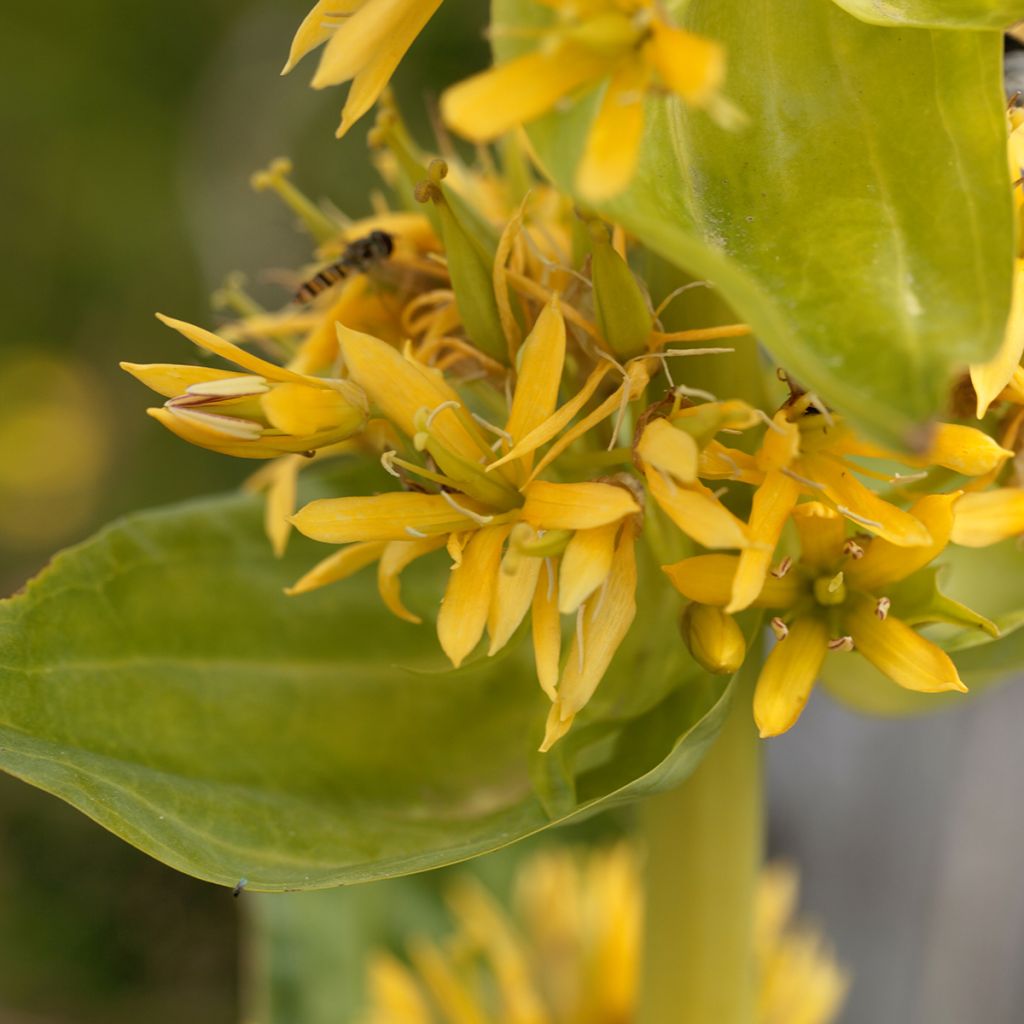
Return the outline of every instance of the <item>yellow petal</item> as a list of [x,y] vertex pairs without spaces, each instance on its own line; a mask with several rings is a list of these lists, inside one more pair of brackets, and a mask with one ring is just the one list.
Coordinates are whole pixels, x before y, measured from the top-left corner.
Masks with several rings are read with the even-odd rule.
[[138,364],[122,361],[120,367],[152,390],[164,397],[171,398],[184,394],[188,388],[196,384],[236,379],[251,379],[251,375],[197,366],[170,364]]
[[360,7],[366,0],[318,0],[302,22],[293,39],[287,62],[281,73],[286,74],[307,54],[325,42],[338,27],[344,23],[344,19]]
[[956,544],[969,547],[984,547],[1024,533],[1024,488],[1007,487],[988,491],[966,493],[956,502],[951,539]]
[[528,123],[550,110],[560,99],[586,83],[595,82],[608,71],[608,61],[581,47],[562,46],[552,50],[537,50],[482,72],[446,90],[441,97],[441,112],[445,123],[459,134],[475,142],[491,141],[522,123]]
[[271,443],[263,441],[258,424],[188,409],[151,408],[146,410],[148,415],[155,419],[177,436],[190,443],[228,455],[244,458],[277,458],[286,453]]
[[445,535],[404,541],[393,541],[386,544],[378,564],[378,589],[383,602],[396,617],[417,625],[423,620],[405,606],[401,599],[400,582],[401,573],[411,562],[444,546],[446,541]]
[[[409,492],[398,492],[366,497],[347,497],[316,500],[306,505],[293,518],[293,524],[305,535],[315,540],[335,544],[367,540],[407,540],[416,538],[416,533],[441,534],[472,527],[472,523],[459,513],[441,496]],[[469,499],[462,499],[466,507],[473,507]]]
[[704,478],[737,480],[757,486],[763,481],[764,473],[758,466],[755,457],[747,453],[723,445],[719,442],[713,440],[700,452],[700,462],[699,475]]
[[881,538],[875,538],[868,545],[863,559],[849,561],[844,568],[846,582],[853,588],[871,592],[907,577],[932,561],[948,545],[954,524],[954,513],[962,492],[947,494],[930,495],[919,499],[909,511],[923,522],[932,537],[930,544],[911,547],[895,545]]
[[336,328],[344,361],[352,380],[365,391],[374,405],[409,437],[413,437],[417,431],[415,416],[422,409],[433,410],[446,403],[455,403],[436,414],[431,424],[431,432],[444,447],[467,459],[475,461],[483,451],[488,451],[486,443],[470,420],[457,394],[444,380],[441,374],[407,358],[391,346],[371,336],[351,329],[339,323]]
[[397,1021],[407,1024],[433,1024],[433,1014],[412,973],[406,966],[389,954],[378,952],[373,954],[367,970],[368,1001],[374,1007],[366,1024],[392,1024]]
[[294,383],[278,384],[260,398],[260,403],[269,423],[276,429],[294,436],[305,436],[328,430],[349,434],[356,433],[366,422],[368,409],[365,396],[357,386],[347,381],[336,381],[337,387],[329,389]]
[[307,377],[269,362],[210,332],[191,324],[157,313],[157,320],[174,329],[198,346],[269,380],[286,381],[313,386],[319,386],[316,378]]
[[490,638],[489,655],[493,655],[503,648],[518,628],[530,609],[537,587],[537,583],[544,559],[522,555],[516,551],[510,550],[503,559],[488,615],[487,630]]
[[375,44],[372,51],[364,50],[360,53],[360,44],[353,39],[356,17],[328,43],[313,83],[314,88],[348,79],[336,77],[345,67],[344,61],[333,62],[337,54],[331,51],[336,46],[345,48],[344,56],[352,67],[361,58],[367,62],[355,73],[342,113],[341,123],[335,134],[340,137],[373,106],[386,86],[407,51],[440,4],[441,0],[377,0],[377,4],[390,3],[396,8],[404,8],[390,15],[397,21],[386,27],[386,35]]
[[538,680],[542,688],[552,701],[556,700],[561,648],[561,626],[558,608],[559,601],[557,560],[548,557],[544,562],[544,568],[538,579],[532,606],[531,623],[535,662]]
[[378,559],[385,548],[384,542],[373,541],[353,544],[343,548],[324,559],[286,590],[287,595],[295,596],[347,578]]
[[615,539],[620,524],[614,523],[593,529],[577,531],[569,542],[562,557],[559,582],[559,613],[572,614],[604,581],[610,571],[615,550]]
[[854,597],[844,617],[844,626],[852,638],[857,650],[880,671],[904,688],[922,692],[967,691],[959,677],[955,665],[946,653],[891,614],[883,620],[877,616],[874,601],[868,598]]
[[[739,556],[731,555],[709,554],[688,558],[663,568],[678,591],[689,599],[704,604],[724,607],[731,599],[734,579],[739,562]],[[790,606],[802,595],[801,582],[795,575],[789,574],[780,579],[769,575],[757,598],[752,602],[754,607],[785,608]]]
[[[1000,394],[1010,381],[1024,354],[1024,260],[1018,259],[1015,264],[1011,310],[1000,349],[989,362],[970,366],[970,375],[977,397],[977,417],[982,419],[991,404]],[[1014,193],[1018,194],[1019,190],[1015,188]]]
[[1000,446],[995,440],[981,430],[957,424],[940,423],[935,426],[928,451],[918,464],[926,465],[930,464],[939,465],[968,476],[980,476],[998,469],[1006,459],[1012,457],[1013,452]]
[[646,473],[649,491],[659,505],[680,529],[704,547],[713,548],[743,548],[747,543],[748,537],[746,525],[721,504],[707,488],[698,483],[686,487],[678,486],[656,471]]
[[582,196],[592,202],[606,200],[623,191],[629,184],[634,174],[643,133],[646,95],[650,77],[650,69],[641,59],[626,60],[611,77],[596,116],[589,129],[583,155],[576,172],[576,186]]
[[535,480],[525,490],[525,502],[521,511],[522,519],[537,529],[552,530],[556,529],[583,530],[607,525],[639,512],[640,508],[629,491],[616,485],[592,482],[569,484]]
[[722,46],[714,41],[655,20],[650,48],[650,57],[666,86],[690,104],[703,104],[720,88],[725,76],[725,52]]
[[754,700],[754,719],[763,738],[779,735],[791,728],[803,711],[827,651],[828,633],[824,623],[813,617],[801,617],[793,623],[786,638],[776,644],[768,656],[757,682]]
[[786,419],[786,411],[780,411],[773,417],[770,427],[765,433],[760,449],[755,458],[758,468],[764,472],[788,468],[796,459],[800,453],[801,436],[797,424]]
[[365,0],[332,36],[322,55],[311,84],[317,89],[349,81],[374,60],[393,61],[392,70],[418,33],[439,5],[440,0]]
[[796,505],[792,514],[800,539],[800,562],[810,568],[819,570],[833,567],[841,560],[846,536],[845,520],[834,509],[819,502],[812,501]]
[[487,467],[489,471],[506,463],[520,458],[545,444],[568,425],[594,393],[601,382],[613,367],[611,363],[603,362],[592,371],[580,392],[558,409],[542,423],[535,427],[516,443],[510,451]]
[[555,699],[549,711],[546,722],[544,738],[538,750],[543,753],[549,751],[554,744],[568,733],[574,721],[575,713],[569,712],[560,699]]
[[779,470],[773,469],[766,473],[764,482],[754,495],[749,527],[750,545],[741,552],[731,599],[725,611],[735,613],[749,607],[756,599],[762,589],[784,525],[795,505],[800,493],[799,485]]
[[687,431],[673,427],[669,421],[663,418],[651,421],[645,428],[636,449],[637,453],[646,465],[670,475],[680,482],[689,483],[696,481],[698,475],[700,452],[696,441]]
[[499,571],[502,547],[512,527],[506,525],[482,528],[475,533],[463,550],[461,563],[452,569],[437,621],[438,636],[442,648],[456,668],[476,646],[484,631]]
[[532,330],[520,349],[517,358],[517,379],[510,413],[505,429],[512,439],[513,446],[525,438],[552,415],[556,407],[564,362],[566,339],[565,324],[556,297],[541,312]]
[[881,536],[895,544],[906,545],[925,545],[931,541],[925,526],[913,516],[882,499],[858,480],[850,469],[840,462],[823,455],[804,455],[794,464],[794,471],[815,484],[836,506],[839,512],[870,532]]
[[627,522],[617,546],[611,569],[602,587],[590,597],[577,614],[582,616],[582,628],[576,632],[558,688],[562,719],[573,716],[586,705],[606,671],[614,654],[629,630],[636,611],[635,595],[637,578],[633,529]]
[[303,456],[288,455],[274,461],[247,480],[245,486],[248,491],[265,490],[264,528],[276,557],[283,557],[291,530],[291,518],[295,511],[298,473],[303,463],[307,461]]

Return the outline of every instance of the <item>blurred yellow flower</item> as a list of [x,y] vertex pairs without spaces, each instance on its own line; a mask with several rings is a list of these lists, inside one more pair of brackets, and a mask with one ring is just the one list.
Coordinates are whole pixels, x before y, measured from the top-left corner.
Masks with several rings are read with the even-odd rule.
[[555,20],[541,32],[538,48],[451,87],[442,95],[442,114],[448,126],[476,143],[494,140],[518,125],[531,122],[571,96],[603,84],[605,88],[576,172],[576,187],[591,202],[608,198],[625,189],[634,174],[643,134],[646,98],[657,91],[669,91],[691,105],[706,106],[715,102],[725,74],[725,51],[715,42],[668,24],[653,0],[539,0],[555,14]]
[[441,0],[318,0],[300,26],[293,40],[288,60],[282,72],[286,75],[307,53],[327,43],[311,84],[317,89],[352,81],[336,134],[340,138],[375,103],[410,46],[440,5]]
[[[367,967],[368,1008],[360,1024],[629,1024],[637,1004],[643,908],[643,887],[639,858],[629,845],[623,845],[581,853],[560,848],[534,855],[522,864],[515,879],[510,912],[474,877],[465,874],[448,892],[447,899],[455,924],[455,932],[440,942],[418,937],[407,943],[408,962],[384,951],[373,954]],[[761,872],[755,910],[755,950],[759,967],[757,1024],[826,1024],[835,1019],[845,999],[849,981],[819,935],[808,926],[793,923],[798,887],[794,870],[775,864]]]

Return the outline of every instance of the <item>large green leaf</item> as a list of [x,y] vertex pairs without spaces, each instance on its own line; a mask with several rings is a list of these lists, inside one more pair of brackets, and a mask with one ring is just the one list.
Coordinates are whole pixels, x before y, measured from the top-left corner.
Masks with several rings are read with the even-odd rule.
[[[999,34],[882,28],[862,23],[828,0],[691,0],[681,18],[688,27],[723,41],[729,53],[728,96],[747,114],[748,126],[731,132],[670,99],[652,101],[640,168],[630,189],[603,209],[644,242],[688,271],[713,281],[779,363],[876,437],[897,445],[920,443],[923,425],[940,411],[953,372],[989,356],[999,346],[1008,310],[1014,241],[1005,153],[1006,135]],[[532,125],[531,134],[543,164],[568,189],[594,109],[594,96]],[[532,35],[513,30],[538,18],[536,0],[495,0],[495,19],[508,29],[494,36],[499,59],[534,45]]]
[[879,25],[980,29],[1003,29],[1024,17],[1024,5],[1018,0],[833,0],[840,6],[862,20]]
[[[640,619],[589,710],[551,755],[536,755],[546,709],[523,645],[496,659],[481,658],[457,672],[447,670],[430,626],[412,627],[385,614],[367,574],[304,597],[287,599],[281,590],[327,549],[298,538],[283,563],[270,557],[256,499],[232,495],[129,517],[61,556],[20,595],[0,605],[0,767],[68,801],[118,835],[180,870],[227,885],[244,878],[253,889],[315,888],[417,871],[476,855],[591,809],[669,784],[692,770],[719,726],[729,694],[723,683],[697,674],[674,630],[675,600],[646,601]],[[407,581],[409,604],[430,611],[447,570],[441,556]]]

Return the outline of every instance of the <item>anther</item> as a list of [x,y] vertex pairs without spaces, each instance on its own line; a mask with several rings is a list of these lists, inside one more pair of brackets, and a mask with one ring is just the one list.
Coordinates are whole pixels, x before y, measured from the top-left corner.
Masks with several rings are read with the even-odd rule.
[[853,638],[848,635],[831,639],[827,643],[828,650],[834,652],[849,652],[854,650],[855,646]]
[[394,468],[394,461],[397,456],[397,452],[393,450],[382,452],[380,458],[380,462],[383,469],[388,473],[397,479],[401,479],[401,474]]
[[886,621],[891,607],[891,602],[890,598],[883,596],[878,599],[875,609],[875,614],[880,621]]
[[855,560],[859,560],[864,557],[865,551],[863,547],[855,540],[851,538],[844,543],[843,550],[844,554]]
[[778,642],[784,641],[789,636],[789,629],[785,622],[779,617],[773,617],[769,624]]
[[781,561],[778,566],[770,571],[770,575],[778,579],[784,578],[791,569],[793,562],[791,556],[785,556]]

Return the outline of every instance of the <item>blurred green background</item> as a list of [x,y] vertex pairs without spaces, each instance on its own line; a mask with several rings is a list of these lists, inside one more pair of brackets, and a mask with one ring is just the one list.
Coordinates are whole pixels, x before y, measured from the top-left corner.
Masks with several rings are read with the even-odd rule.
[[[0,594],[11,594],[60,547],[76,542],[119,513],[235,486],[253,468],[183,444],[146,417],[147,391],[117,368],[117,361],[191,361],[191,349],[152,317],[157,309],[209,327],[219,322],[209,297],[233,269],[247,273],[253,291],[275,304],[285,297],[260,275],[310,258],[307,243],[276,199],[250,190],[249,174],[282,153],[295,158],[297,182],[314,197],[328,197],[351,215],[365,212],[373,176],[364,149],[369,117],[341,143],[332,138],[345,92],[309,90],[315,56],[286,78],[278,77],[293,33],[313,0],[180,0],[173,4],[129,4],[123,0],[55,1],[44,6],[5,4],[0,19],[0,122],[5,128],[0,177],[4,230],[0,306]],[[227,892],[178,875],[132,850],[62,804],[5,777],[0,777],[0,1023],[232,1022],[237,1005],[237,904]],[[445,84],[486,63],[484,3],[449,0],[410,53],[394,83],[415,130],[426,141],[428,105]]]

